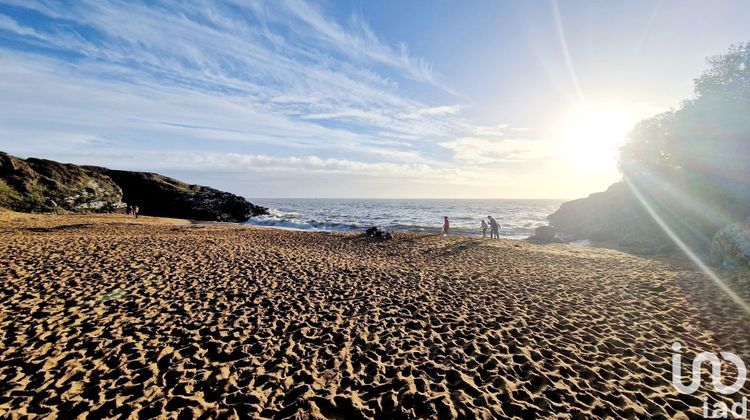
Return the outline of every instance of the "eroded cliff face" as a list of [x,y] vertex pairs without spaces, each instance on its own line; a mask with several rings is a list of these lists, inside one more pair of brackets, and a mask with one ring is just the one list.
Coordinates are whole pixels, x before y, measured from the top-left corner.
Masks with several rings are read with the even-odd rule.
[[22,159],[0,152],[0,206],[23,212],[107,212],[124,211],[127,205],[137,205],[144,215],[216,221],[241,222],[252,216],[265,213],[265,208],[256,206],[239,196],[204,186],[192,185],[157,174],[114,170],[99,167],[81,166],[34,158]]

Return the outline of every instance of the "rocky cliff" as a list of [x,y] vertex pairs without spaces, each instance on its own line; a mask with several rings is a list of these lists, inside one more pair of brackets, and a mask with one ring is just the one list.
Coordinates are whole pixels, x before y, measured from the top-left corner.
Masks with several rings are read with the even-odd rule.
[[124,211],[127,205],[139,205],[142,214],[147,215],[204,220],[242,222],[252,216],[265,213],[265,208],[251,204],[241,197],[207,187],[187,184],[158,174],[112,170],[104,168],[60,163],[48,160],[31,158],[23,160],[0,152],[0,206],[23,212],[103,212]]
[[612,185],[604,192],[591,194],[588,198],[584,198],[563,203],[558,211],[548,216],[548,219],[557,232],[570,239],[587,239],[599,242],[609,242],[623,246],[643,248],[650,250],[666,250],[672,246],[671,242],[649,215],[625,183],[621,182]]
[[267,209],[251,204],[243,198],[230,193],[203,186],[186,184],[177,180],[154,173],[134,172],[91,167],[87,169],[98,171],[110,178],[122,191],[122,200],[129,205],[137,205],[143,214],[166,217],[174,217],[199,220],[227,221],[231,222],[244,221],[253,216],[265,213]]
[[61,210],[74,212],[85,211],[115,211],[124,208],[121,189],[108,177],[97,171],[74,165],[39,159],[30,158],[25,160],[0,152],[0,206],[23,212],[45,212]]
[[[676,248],[674,244],[649,214],[629,187],[624,183],[616,183],[604,192],[592,194],[588,197],[563,203],[558,211],[548,216],[551,226],[568,239],[585,239],[636,248],[642,251],[665,251]],[[750,216],[743,222],[732,222],[721,225],[720,221],[711,219],[711,213],[695,216],[702,207],[696,204],[693,209],[687,209],[677,201],[663,197],[657,198],[659,193],[651,192],[651,196],[645,196],[654,210],[662,220],[682,242],[705,261],[710,261],[714,266],[725,269],[750,269]],[[648,194],[645,189],[640,193]]]

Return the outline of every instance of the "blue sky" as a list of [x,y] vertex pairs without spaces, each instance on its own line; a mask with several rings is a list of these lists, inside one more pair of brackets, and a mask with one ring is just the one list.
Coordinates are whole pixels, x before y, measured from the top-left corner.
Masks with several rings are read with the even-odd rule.
[[553,1],[424,1],[156,1],[0,1],[0,149],[13,154],[126,169],[154,171],[252,197],[443,197],[572,198],[599,191],[618,179],[614,158],[615,144],[637,120],[667,110],[691,95],[692,81],[705,67],[705,57],[725,51],[730,44],[750,40],[750,2],[636,1],[621,2]]

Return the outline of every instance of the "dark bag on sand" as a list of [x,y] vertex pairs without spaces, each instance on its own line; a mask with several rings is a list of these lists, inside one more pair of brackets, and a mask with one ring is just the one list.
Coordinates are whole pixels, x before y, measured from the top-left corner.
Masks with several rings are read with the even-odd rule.
[[368,229],[367,229],[365,233],[367,237],[375,237],[378,232],[378,231],[377,227],[372,227]]

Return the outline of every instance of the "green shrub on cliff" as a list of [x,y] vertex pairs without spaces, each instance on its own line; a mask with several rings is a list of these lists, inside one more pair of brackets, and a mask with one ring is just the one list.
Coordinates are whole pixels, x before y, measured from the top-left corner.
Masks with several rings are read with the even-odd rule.
[[678,108],[642,121],[629,134],[621,150],[620,167],[626,179],[643,194],[672,229],[686,242],[704,249],[710,246],[711,239],[718,229],[725,224],[745,219],[750,213],[750,42],[730,47],[728,52],[708,59],[709,69],[695,79],[694,87],[695,97],[684,102]]
[[0,152],[0,206],[21,212],[101,212],[124,211],[126,203],[139,206],[142,214],[146,215],[220,221],[242,222],[255,215],[264,214],[267,209],[254,205],[241,197],[208,187],[188,184],[158,174],[115,170],[90,166],[81,166],[34,158],[22,159]]

